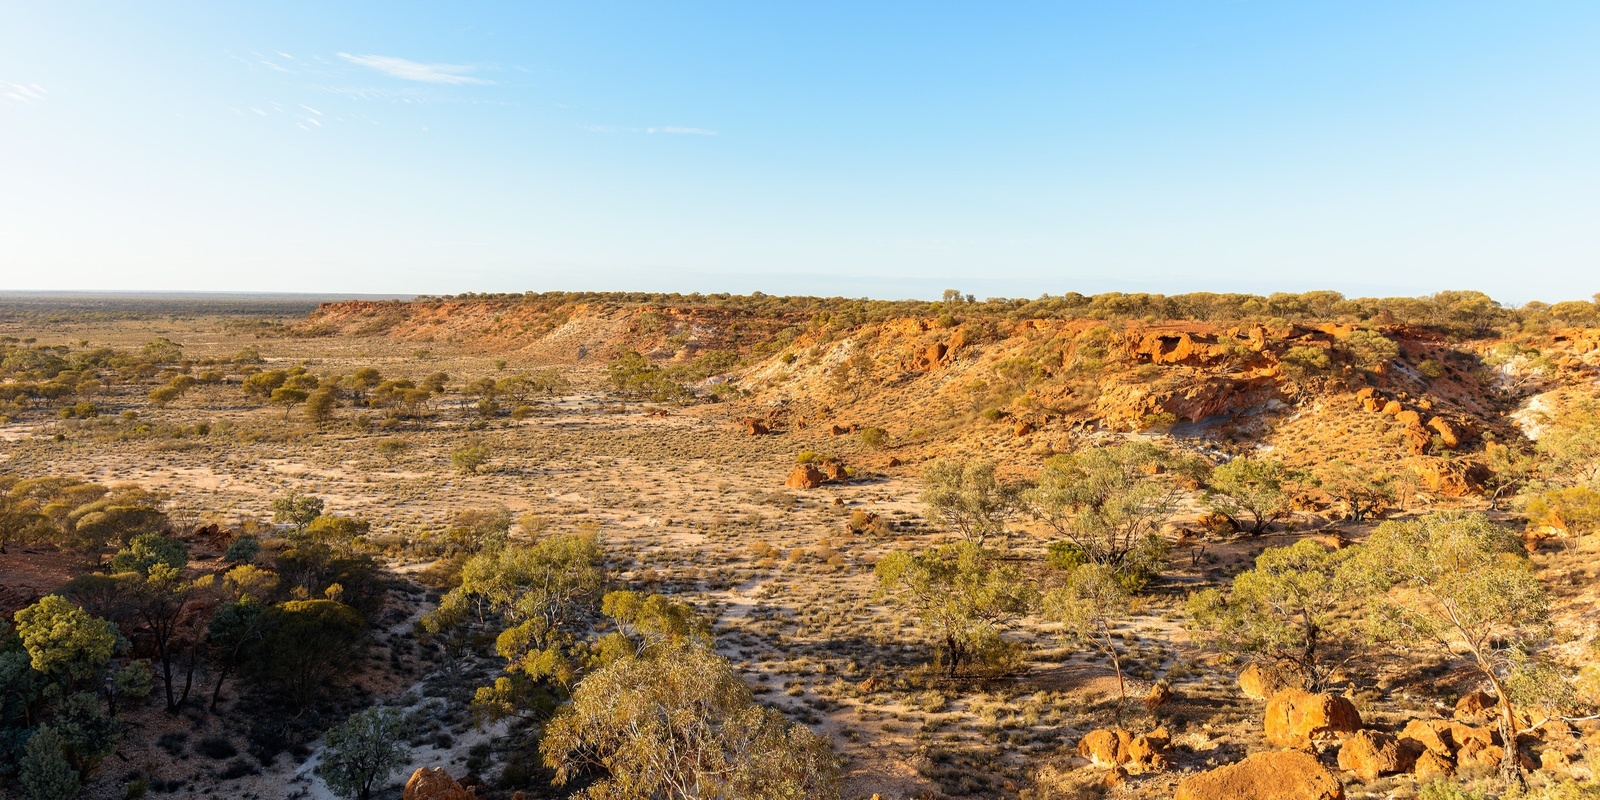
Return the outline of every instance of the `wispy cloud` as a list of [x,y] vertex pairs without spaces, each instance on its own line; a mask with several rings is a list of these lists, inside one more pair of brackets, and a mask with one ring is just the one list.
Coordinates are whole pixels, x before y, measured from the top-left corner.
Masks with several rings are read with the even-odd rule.
[[654,127],[646,128],[645,132],[651,134],[689,135],[704,136],[714,136],[719,135],[717,131],[708,129],[688,127],[670,126],[663,127]]
[[48,93],[45,88],[37,84],[26,84],[12,83],[0,80],[0,97],[9,102],[26,105],[30,105],[43,100]]
[[632,133],[678,135],[713,136],[719,135],[718,131],[701,128],[674,126],[646,127],[625,127],[613,125],[584,125],[581,129],[593,133]]
[[348,62],[369,68],[400,79],[429,83],[452,85],[491,84],[493,81],[469,75],[475,68],[471,66],[443,64],[427,64],[396,57],[373,55],[356,55],[340,52],[338,56]]

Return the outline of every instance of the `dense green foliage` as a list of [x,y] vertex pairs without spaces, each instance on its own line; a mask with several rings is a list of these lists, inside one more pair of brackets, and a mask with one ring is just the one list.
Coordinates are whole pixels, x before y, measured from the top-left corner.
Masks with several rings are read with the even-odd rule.
[[1290,510],[1289,496],[1283,484],[1292,476],[1280,462],[1239,457],[1220,465],[1211,472],[1206,500],[1214,512],[1224,515],[1235,529],[1260,535],[1273,523],[1289,515]]

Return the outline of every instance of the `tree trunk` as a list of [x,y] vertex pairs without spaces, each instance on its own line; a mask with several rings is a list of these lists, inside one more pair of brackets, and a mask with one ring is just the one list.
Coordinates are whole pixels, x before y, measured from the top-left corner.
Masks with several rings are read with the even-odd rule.
[[1299,666],[1303,673],[1303,685],[1308,692],[1318,692],[1321,688],[1321,679],[1316,675],[1315,662],[1317,643],[1317,627],[1311,620],[1310,611],[1303,608],[1302,612],[1303,630],[1306,640],[1301,654]]
[[173,687],[173,679],[170,654],[168,648],[168,643],[163,639],[158,639],[158,654],[162,663],[164,688],[166,699],[166,711],[170,714],[175,714],[178,709],[175,701]]
[[227,677],[229,670],[225,664],[220,670],[213,692],[210,703],[210,711],[216,712],[219,704],[220,694],[223,684]]
[[1119,700],[1117,708],[1116,716],[1119,726],[1122,721],[1122,717],[1126,700],[1126,693],[1124,675],[1120,663],[1120,659],[1117,655],[1114,646],[1111,649],[1111,658],[1118,681],[1119,693]]
[[948,678],[953,680],[958,676],[960,663],[962,659],[962,649],[956,637],[952,636],[947,636],[946,646],[949,657]]
[[1499,725],[1501,732],[1504,753],[1499,768],[1499,774],[1508,790],[1519,791],[1527,787],[1521,766],[1517,739],[1514,709],[1505,688],[1491,667],[1480,658],[1479,663],[1480,668],[1488,678],[1498,697],[1500,713]]
[[195,672],[198,660],[199,642],[198,635],[195,641],[191,646],[186,667],[185,682],[182,693],[178,700],[179,708],[186,703],[190,695],[193,685]]

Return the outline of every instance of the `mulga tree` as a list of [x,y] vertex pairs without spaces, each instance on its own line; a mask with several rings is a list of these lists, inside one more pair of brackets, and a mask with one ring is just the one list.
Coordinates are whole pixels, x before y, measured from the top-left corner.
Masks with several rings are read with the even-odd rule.
[[1489,501],[1491,510],[1498,510],[1505,498],[1515,495],[1535,476],[1538,468],[1538,458],[1514,444],[1509,445],[1488,441],[1477,461],[1482,468],[1481,483],[1484,489],[1484,496]]
[[113,623],[93,616],[67,599],[58,595],[48,595],[34,604],[15,613],[16,631],[30,659],[31,668],[56,684],[64,695],[95,685],[113,656],[129,646]]
[[1544,461],[1541,471],[1550,482],[1566,485],[1588,485],[1600,489],[1600,406],[1592,401],[1573,402],[1560,413],[1541,420],[1543,429],[1537,441],[1537,451]]
[[1500,774],[1511,785],[1523,782],[1516,744],[1516,707],[1508,683],[1527,683],[1530,647],[1548,634],[1549,598],[1531,567],[1519,537],[1480,514],[1435,513],[1411,522],[1386,521],[1362,544],[1339,572],[1370,602],[1369,620],[1376,635],[1405,647],[1439,647],[1447,657],[1462,652],[1470,654],[1483,679],[1498,697],[1500,733],[1507,744]]
[[1006,523],[1017,511],[1021,486],[1003,481],[997,477],[994,462],[938,459],[923,470],[921,500],[926,505],[930,517],[965,540],[981,547],[990,539],[1005,539]]
[[546,679],[567,687],[580,674],[582,637],[599,606],[606,578],[603,560],[603,546],[598,536],[582,534],[549,535],[530,544],[508,544],[473,554],[462,566],[460,584],[442,597],[439,607],[422,621],[426,631],[437,635],[462,626],[495,634],[495,651],[506,660],[505,672],[538,682]]
[[840,765],[826,738],[788,719],[780,712],[759,704],[733,665],[703,644],[686,643],[619,659],[592,672],[576,685],[571,701],[545,727],[540,746],[545,764],[556,772],[555,782],[561,786],[583,775],[600,775],[586,795],[627,800],[694,800],[698,798],[761,798],[765,800],[832,800],[840,795]]
[[[628,658],[652,658],[672,650],[692,646],[709,647],[712,643],[709,625],[688,604],[659,594],[645,594],[625,589],[606,593],[601,602],[601,613],[615,626],[614,630],[588,642],[585,656],[573,662],[574,674],[585,674]],[[478,688],[471,704],[478,718],[495,721],[506,718],[546,721],[566,694],[546,690],[528,670],[498,676],[492,685]]]
[[29,739],[20,760],[19,781],[30,800],[73,800],[80,795],[82,784],[82,777],[78,769],[73,766],[66,754],[67,742],[53,727],[46,725],[40,727]]
[[371,707],[351,715],[346,721],[328,732],[318,772],[332,791],[340,796],[357,800],[369,800],[375,790],[381,789],[391,775],[411,757],[406,742],[409,727],[402,713],[393,708]]
[[1352,332],[1342,343],[1343,347],[1349,354],[1357,366],[1363,369],[1381,372],[1385,366],[1398,357],[1400,352],[1398,344],[1393,340],[1376,331],[1365,329],[1359,329]]
[[287,494],[271,501],[274,522],[291,524],[297,531],[304,531],[310,523],[321,515],[325,506],[323,500],[319,497],[293,490]]
[[261,634],[244,661],[246,673],[262,684],[281,687],[285,698],[296,710],[308,706],[328,683],[356,668],[363,657],[367,633],[366,621],[358,611],[338,601],[323,600],[292,600],[267,608],[261,621]]
[[1000,559],[996,553],[969,541],[960,541],[916,553],[898,551],[882,557],[875,567],[881,591],[918,615],[924,634],[936,643],[937,661],[951,680],[959,676],[964,666],[976,663],[993,672],[1014,666],[1017,647],[1003,639],[1001,634],[1036,602],[1036,593],[1014,565]]
[[1118,629],[1131,615],[1131,597],[1125,583],[1112,567],[1089,563],[1077,566],[1068,575],[1064,586],[1046,591],[1042,605],[1045,619],[1060,623],[1065,636],[1099,651],[1112,665],[1118,681],[1118,696],[1117,717],[1120,722],[1127,697],[1125,675],[1122,667],[1123,645]]
[[[30,754],[41,780],[53,785],[66,785],[56,759],[58,753],[80,780],[93,772],[102,759],[114,751],[123,726],[115,719],[102,712],[98,691],[106,684],[107,670],[112,658],[129,647],[113,623],[92,615],[60,595],[50,595],[15,613],[16,633],[32,671],[38,675],[35,685],[45,685],[42,695],[50,712],[46,727],[60,737],[51,747]],[[31,699],[24,699],[24,705],[32,705]],[[7,682],[15,684],[14,676]]]
[[1209,588],[1192,594],[1186,605],[1195,638],[1223,652],[1251,661],[1268,664],[1300,677],[1307,691],[1321,691],[1333,669],[1358,651],[1359,638],[1347,615],[1339,612],[1349,601],[1348,588],[1338,571],[1353,549],[1331,550],[1312,540],[1303,539],[1291,546],[1265,549],[1256,559],[1254,568],[1236,575],[1227,591]]
[[240,667],[242,662],[264,636],[268,605],[279,584],[277,575],[247,564],[234,567],[224,576],[221,601],[209,622],[205,639],[216,671],[216,678],[210,702],[213,712],[219,707],[223,683]]
[[1224,516],[1234,529],[1257,535],[1262,534],[1273,523],[1286,517],[1291,513],[1290,498],[1283,485],[1292,477],[1281,462],[1244,457],[1239,457],[1219,466],[1211,472],[1206,500],[1213,511]]
[[1169,547],[1158,533],[1177,507],[1178,491],[1175,483],[1160,476],[1168,459],[1160,449],[1149,443],[1133,442],[1055,456],[1047,461],[1034,486],[1022,496],[1031,514],[1051,527],[1079,553],[1083,561],[1112,568],[1131,588],[1141,586],[1160,570]]
[[1332,499],[1344,506],[1346,517],[1355,522],[1362,522],[1370,515],[1395,499],[1397,479],[1389,472],[1373,466],[1352,463],[1341,459],[1334,459],[1317,466],[1311,472],[1311,482],[1320,488]]

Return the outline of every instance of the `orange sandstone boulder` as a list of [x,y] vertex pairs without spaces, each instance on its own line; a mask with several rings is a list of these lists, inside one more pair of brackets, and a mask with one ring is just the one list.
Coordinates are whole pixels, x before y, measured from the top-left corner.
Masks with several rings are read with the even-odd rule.
[[1163,727],[1149,733],[1135,736],[1125,729],[1099,729],[1089,732],[1080,740],[1077,749],[1079,755],[1089,759],[1095,766],[1118,768],[1135,773],[1162,771],[1168,766],[1166,751],[1170,743],[1170,737]]
[[1244,668],[1239,675],[1237,681],[1242,692],[1247,698],[1255,700],[1264,700],[1294,685],[1294,681],[1277,669],[1253,663]]
[[1341,770],[1354,773],[1364,781],[1371,782],[1381,775],[1392,774],[1409,771],[1415,762],[1417,751],[1405,746],[1392,734],[1362,729],[1345,740],[1338,753],[1338,764]]
[[1126,761],[1126,746],[1131,740],[1131,734],[1125,730],[1098,729],[1089,732],[1078,743],[1077,752],[1081,756],[1089,759],[1094,765],[1108,767],[1117,765]]
[[1458,750],[1474,743],[1486,746],[1501,744],[1501,738],[1498,731],[1488,727],[1471,725],[1456,721],[1449,723],[1452,738]]
[[1419,782],[1425,782],[1435,779],[1447,778],[1454,773],[1454,763],[1447,758],[1430,751],[1423,751],[1415,761],[1413,772]]
[[1398,737],[1404,743],[1408,743],[1446,760],[1453,757],[1456,747],[1451,731],[1451,724],[1443,720],[1430,720],[1414,719],[1409,721]]
[[1457,753],[1457,767],[1468,774],[1486,775],[1495,772],[1505,755],[1504,749],[1497,745],[1486,745],[1477,740],[1472,740],[1463,745]]
[[912,365],[914,370],[923,371],[929,371],[946,362],[946,357],[950,349],[945,343],[937,343],[928,346],[919,352],[913,359]]
[[404,787],[402,796],[403,800],[476,800],[475,791],[464,788],[452,778],[445,769],[422,767],[415,771]]
[[1446,448],[1455,449],[1460,445],[1462,436],[1449,422],[1440,417],[1435,416],[1429,420],[1428,427],[1435,430]]
[[813,465],[803,464],[795,467],[786,480],[785,485],[790,488],[809,489],[818,487],[826,480],[827,476]]
[[1454,708],[1454,717],[1457,721],[1470,722],[1480,722],[1493,717],[1498,705],[1498,700],[1496,696],[1482,690],[1478,690],[1468,694],[1459,699]]
[[1341,782],[1314,757],[1302,751],[1286,750],[1277,752],[1259,753],[1240,762],[1188,777],[1178,784],[1173,800],[1342,800],[1345,796]]
[[1287,689],[1272,696],[1268,701],[1265,717],[1265,738],[1271,744],[1282,747],[1309,747],[1313,742],[1358,731],[1362,728],[1362,721],[1358,712],[1348,698],[1328,693],[1309,693],[1299,689]]
[[1170,686],[1164,683],[1155,683],[1142,701],[1148,710],[1154,711],[1170,702],[1173,696]]

